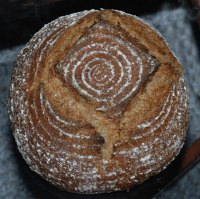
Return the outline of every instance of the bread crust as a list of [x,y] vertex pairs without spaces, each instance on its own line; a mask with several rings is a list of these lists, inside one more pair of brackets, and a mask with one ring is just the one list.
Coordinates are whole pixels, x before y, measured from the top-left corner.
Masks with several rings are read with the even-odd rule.
[[61,17],[44,26],[29,42],[19,54],[13,70],[8,106],[14,136],[19,150],[31,169],[56,186],[66,191],[80,193],[98,193],[127,190],[165,169],[177,155],[183,146],[189,121],[188,112],[188,101],[182,67],[162,36],[154,29],[139,18],[120,11],[112,10],[89,10]]

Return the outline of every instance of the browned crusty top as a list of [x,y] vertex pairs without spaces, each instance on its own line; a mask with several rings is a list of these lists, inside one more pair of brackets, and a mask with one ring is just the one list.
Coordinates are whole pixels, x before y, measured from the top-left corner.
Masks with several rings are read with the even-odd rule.
[[15,139],[24,158],[31,168],[51,182],[69,191],[91,193],[126,189],[135,184],[142,182],[150,176],[157,173],[169,164],[182,147],[188,120],[187,99],[182,69],[180,64],[170,50],[162,37],[148,25],[136,17],[115,10],[104,10],[98,11],[92,10],[78,13],[59,18],[42,28],[30,41],[18,57],[14,70],[10,93],[10,116],[13,126]]

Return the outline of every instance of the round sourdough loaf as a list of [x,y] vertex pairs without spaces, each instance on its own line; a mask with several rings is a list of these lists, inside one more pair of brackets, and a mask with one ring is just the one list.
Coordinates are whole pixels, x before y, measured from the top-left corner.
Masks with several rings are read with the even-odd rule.
[[177,59],[171,51],[160,33],[137,17],[115,10],[89,10],[61,17],[46,25],[37,33],[33,37],[18,56],[13,72],[8,106],[15,139],[20,152],[31,169],[53,184],[62,189],[70,192],[85,193],[99,193],[130,189],[135,185],[141,183],[166,168],[179,152],[185,140],[188,123],[188,102],[182,68]]

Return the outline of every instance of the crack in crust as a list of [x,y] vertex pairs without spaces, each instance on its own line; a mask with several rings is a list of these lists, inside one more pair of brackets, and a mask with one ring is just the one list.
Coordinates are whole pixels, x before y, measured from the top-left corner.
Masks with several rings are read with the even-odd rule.
[[[73,47],[67,54],[62,61],[56,65],[56,69],[62,77],[68,89],[73,89],[96,107],[96,111],[106,112],[106,116],[115,119],[123,116],[123,112],[130,101],[138,92],[138,91],[149,78],[147,78],[155,72],[160,64],[156,58],[148,54],[148,49],[135,38],[131,37],[119,24],[116,26],[105,20],[100,20],[84,31],[86,33],[76,41]],[[111,158],[114,144],[119,140],[119,124],[117,125],[110,121],[108,125],[103,116],[100,118],[95,118],[93,123],[91,124],[100,135],[103,136],[105,142],[102,148],[102,158]],[[76,101],[75,110],[71,109],[72,111],[76,111],[80,116],[84,114],[85,110]],[[77,112],[77,105],[83,112],[83,114]],[[86,121],[91,122],[91,118],[84,118]]]

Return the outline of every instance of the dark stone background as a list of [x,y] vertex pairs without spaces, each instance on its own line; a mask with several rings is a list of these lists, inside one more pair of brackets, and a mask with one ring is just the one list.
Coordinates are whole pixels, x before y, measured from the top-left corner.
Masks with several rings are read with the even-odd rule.
[[[151,24],[161,32],[167,40],[173,50],[183,65],[185,73],[185,77],[187,82],[188,93],[190,97],[190,124],[188,134],[187,143],[190,144],[200,136],[200,67],[199,36],[194,29],[196,29],[195,25],[191,20],[191,15],[189,15],[186,9],[182,7],[176,7],[172,8],[166,4],[164,4],[159,11],[146,15],[142,15],[141,17]],[[39,199],[34,194],[34,187],[27,186],[26,181],[30,179],[24,180],[23,168],[21,163],[19,163],[24,161],[19,157],[11,131],[7,111],[7,98],[13,63],[15,60],[18,53],[24,44],[0,51],[0,199]],[[162,192],[159,198],[164,199],[200,199],[200,163],[199,163],[185,175],[181,179],[166,190]]]

